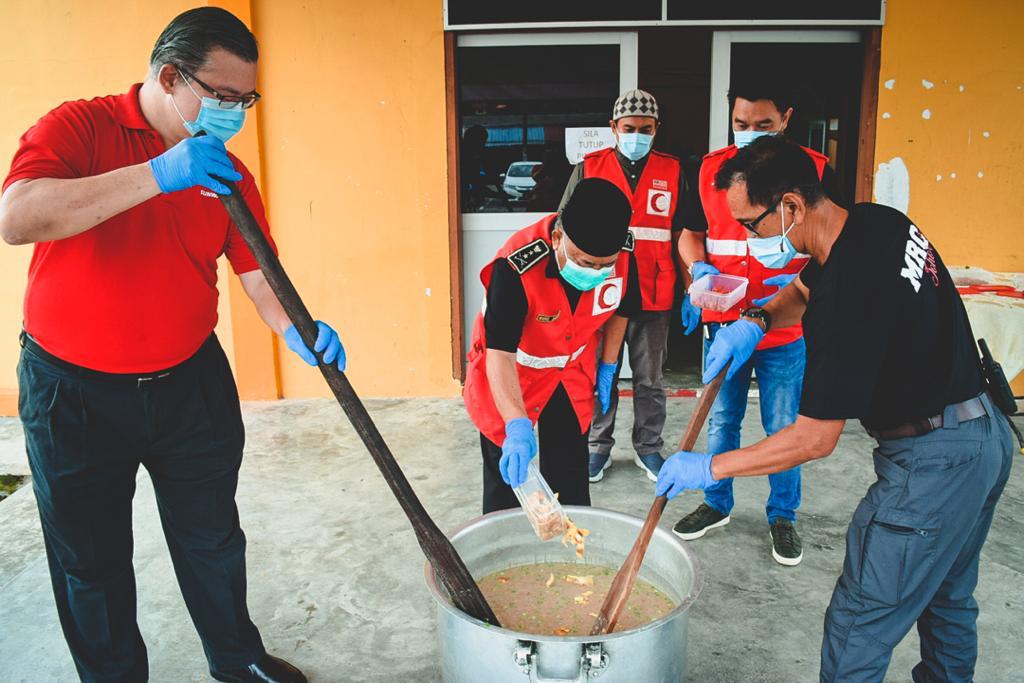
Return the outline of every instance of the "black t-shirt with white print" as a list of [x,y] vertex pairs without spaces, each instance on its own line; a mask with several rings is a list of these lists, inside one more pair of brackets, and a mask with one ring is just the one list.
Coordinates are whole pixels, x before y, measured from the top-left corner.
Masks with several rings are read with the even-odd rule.
[[983,387],[979,356],[963,303],[939,254],[908,217],[893,208],[865,203],[854,206],[824,265],[811,261],[799,276],[811,292],[803,323],[808,357],[799,414],[818,419],[860,419],[866,428],[882,430],[941,413],[944,407],[978,395]]

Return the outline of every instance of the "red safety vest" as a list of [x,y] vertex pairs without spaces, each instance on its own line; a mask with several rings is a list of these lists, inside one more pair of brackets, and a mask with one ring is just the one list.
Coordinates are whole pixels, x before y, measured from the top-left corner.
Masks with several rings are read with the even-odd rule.
[[666,311],[673,307],[677,273],[673,254],[672,219],[680,199],[677,195],[679,186],[680,164],[676,157],[651,151],[635,190],[631,190],[614,148],[606,148],[586,155],[584,159],[584,178],[599,177],[613,182],[630,199],[633,210],[630,228],[635,240],[635,252],[643,309],[649,311]]
[[[613,275],[595,289],[582,294],[573,313],[559,278],[548,277],[546,270],[550,259],[554,257],[550,234],[557,215],[552,215],[515,233],[496,254],[495,260],[483,268],[480,275],[485,290],[484,304],[495,261],[505,258],[521,278],[527,301],[527,312],[516,356],[519,383],[529,418],[535,424],[560,382],[565,387],[579,420],[580,434],[589,429],[592,418],[597,359],[596,352],[601,328],[618,308],[626,284],[633,239],[629,241],[617,260]],[[477,316],[474,324],[463,397],[469,416],[477,428],[491,441],[500,445],[505,439],[505,423],[495,405],[486,373],[487,351],[482,310]]]
[[[721,273],[744,277],[749,281],[744,298],[725,313],[702,309],[702,322],[729,322],[739,318],[741,310],[752,305],[752,300],[768,296],[777,291],[777,286],[763,284],[764,280],[775,275],[799,273],[810,257],[799,253],[786,267],[779,269],[766,268],[748,254],[746,229],[733,218],[727,203],[726,192],[717,190],[714,185],[714,177],[725,162],[737,154],[738,149],[734,144],[704,156],[699,175],[699,193],[708,224],[706,239],[706,251],[709,263],[717,268]],[[777,347],[798,340],[802,335],[802,325],[770,330],[758,345],[758,349]],[[829,159],[814,150],[804,148],[815,163],[820,178]]]

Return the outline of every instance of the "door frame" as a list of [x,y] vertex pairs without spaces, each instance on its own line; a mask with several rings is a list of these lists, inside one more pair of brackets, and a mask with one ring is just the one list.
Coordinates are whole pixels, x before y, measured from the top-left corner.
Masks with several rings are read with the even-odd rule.
[[494,47],[608,45],[619,45],[619,93],[638,87],[638,34],[636,30],[618,31],[587,31],[528,33],[517,32],[503,33],[471,33],[461,34],[445,33],[445,55],[448,151],[448,210],[449,221],[452,340],[452,377],[461,382],[465,379],[464,357],[465,333],[465,284],[463,275],[463,231],[493,231],[508,230],[511,223],[527,225],[543,218],[548,212],[486,213],[462,213],[460,193],[461,184],[458,147],[461,140],[458,106],[458,85],[455,55],[458,47]]
[[729,119],[728,104],[727,100],[731,67],[731,46],[736,43],[833,43],[860,44],[863,36],[859,30],[788,30],[714,31],[712,42],[709,136],[709,151],[720,149],[728,145]]

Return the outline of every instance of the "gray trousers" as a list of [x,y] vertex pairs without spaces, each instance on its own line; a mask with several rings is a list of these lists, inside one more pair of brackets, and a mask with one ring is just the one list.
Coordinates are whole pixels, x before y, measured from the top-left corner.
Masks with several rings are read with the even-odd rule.
[[979,556],[993,518],[994,509],[1008,478],[1014,451],[1007,422],[985,395],[986,416],[958,424],[954,410],[946,408],[943,427],[923,436],[882,441],[874,452],[874,465],[878,478],[857,507],[848,530],[845,563],[825,616],[820,678],[824,682],[883,681],[894,648],[916,623],[920,639],[921,662],[911,672],[915,683],[972,681],[977,652],[976,620],[979,608],[972,595],[978,580]]
[[[670,315],[668,311],[643,311],[629,320],[625,337],[629,353],[629,361],[633,372],[634,406],[634,421],[632,433],[633,446],[639,456],[662,452],[663,444],[662,433],[666,417],[666,399],[662,382]],[[606,455],[610,453],[614,444],[613,434],[618,403],[618,371],[616,371],[616,385],[612,391],[610,408],[607,413],[600,414],[600,405],[596,404],[591,429],[589,448],[591,453]]]

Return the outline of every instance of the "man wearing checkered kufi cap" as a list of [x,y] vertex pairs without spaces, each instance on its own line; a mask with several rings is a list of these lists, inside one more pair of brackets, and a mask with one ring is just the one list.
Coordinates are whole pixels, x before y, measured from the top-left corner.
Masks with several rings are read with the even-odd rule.
[[[644,90],[634,89],[621,94],[613,105],[610,125],[616,139],[616,146],[591,153],[574,169],[562,199],[562,207],[566,204],[576,186],[583,178],[600,177],[615,183],[630,200],[633,210],[630,229],[635,241],[634,254],[636,259],[643,306],[642,312],[631,317],[626,334],[630,365],[633,371],[634,407],[633,445],[635,452],[634,462],[654,481],[661,466],[666,403],[662,380],[662,367],[666,356],[670,311],[674,302],[676,279],[676,245],[683,226],[681,206],[690,196],[677,158],[651,150],[659,124],[659,109],[655,97]],[[610,464],[618,396],[616,385],[620,363],[601,363],[598,368],[597,389],[600,406],[595,410],[590,437],[590,482],[598,482]]]

